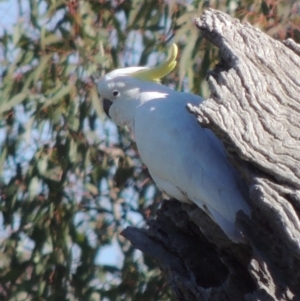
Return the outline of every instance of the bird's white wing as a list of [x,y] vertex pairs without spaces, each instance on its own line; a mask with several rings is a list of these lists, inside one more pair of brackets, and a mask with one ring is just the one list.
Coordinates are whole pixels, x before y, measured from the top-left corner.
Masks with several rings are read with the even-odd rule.
[[[237,241],[235,224],[234,226],[237,211],[242,210],[249,215],[250,210],[241,192],[236,172],[229,163],[222,145],[211,131],[200,127],[195,117],[186,110],[186,104],[190,102],[197,104],[201,102],[201,98],[194,95],[172,91],[169,95],[144,102],[137,110],[135,118],[135,137],[140,155],[157,185],[169,195],[183,201],[191,200],[206,211],[221,227],[227,235]],[[147,94],[141,96],[147,97]]]

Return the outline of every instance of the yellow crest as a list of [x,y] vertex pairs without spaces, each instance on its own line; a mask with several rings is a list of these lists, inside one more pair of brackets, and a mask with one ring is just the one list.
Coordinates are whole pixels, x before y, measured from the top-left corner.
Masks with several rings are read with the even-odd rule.
[[129,74],[133,77],[143,80],[149,81],[160,82],[161,77],[162,78],[171,72],[175,67],[177,63],[176,58],[178,53],[178,49],[177,45],[174,43],[170,46],[169,55],[167,59],[159,65],[155,67],[146,68],[142,70],[137,71],[131,74]]

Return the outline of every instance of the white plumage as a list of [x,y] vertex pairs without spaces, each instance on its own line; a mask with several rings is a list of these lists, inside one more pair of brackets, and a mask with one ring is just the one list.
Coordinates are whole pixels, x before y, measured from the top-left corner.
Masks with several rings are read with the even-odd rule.
[[[172,57],[155,70],[155,76],[151,78],[154,69],[139,67],[119,69],[109,73],[98,82],[98,91],[104,99],[104,109],[116,124],[129,127],[135,138],[142,161],[146,164],[153,179],[158,187],[170,196],[185,202],[192,201],[205,211],[223,230],[229,238],[237,242],[243,240],[242,235],[235,225],[236,212],[243,210],[246,214],[250,214],[250,209],[243,195],[240,178],[228,160],[224,148],[213,132],[200,126],[194,116],[187,111],[186,107],[188,103],[199,105],[203,98],[192,94],[178,92],[156,82],[158,69],[171,65]],[[140,76],[143,80],[138,79]]]

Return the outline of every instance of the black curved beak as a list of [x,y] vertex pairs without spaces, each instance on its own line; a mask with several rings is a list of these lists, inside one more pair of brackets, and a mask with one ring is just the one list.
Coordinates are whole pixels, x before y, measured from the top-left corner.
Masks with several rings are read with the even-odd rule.
[[109,110],[111,105],[112,105],[112,101],[108,99],[104,98],[103,101],[103,109],[106,114],[109,118],[111,118],[109,114]]

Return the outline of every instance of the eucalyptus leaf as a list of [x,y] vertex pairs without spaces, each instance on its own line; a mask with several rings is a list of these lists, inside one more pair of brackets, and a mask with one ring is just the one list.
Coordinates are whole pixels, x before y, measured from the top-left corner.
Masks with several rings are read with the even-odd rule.
[[25,100],[28,95],[28,93],[26,92],[21,92],[14,96],[10,99],[5,101],[4,99],[1,100],[0,109],[0,114],[9,110],[15,106],[19,104],[23,101]]

